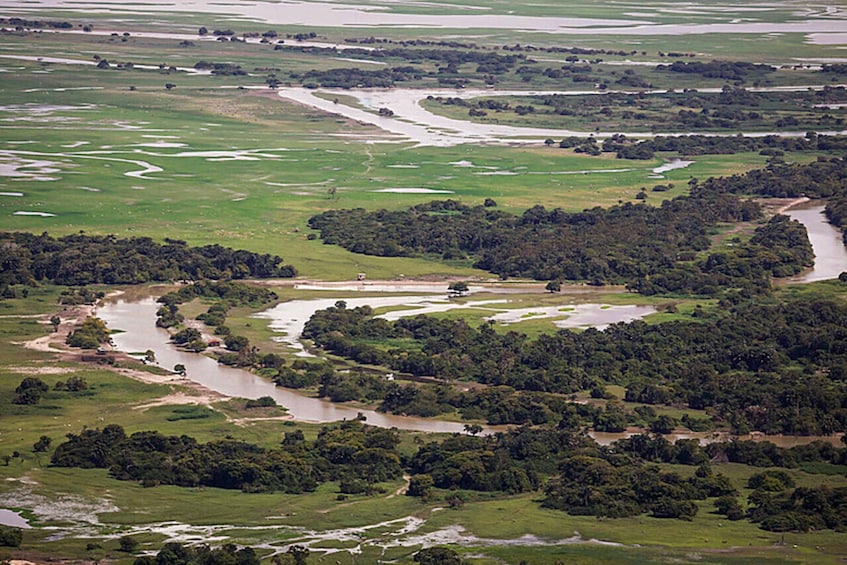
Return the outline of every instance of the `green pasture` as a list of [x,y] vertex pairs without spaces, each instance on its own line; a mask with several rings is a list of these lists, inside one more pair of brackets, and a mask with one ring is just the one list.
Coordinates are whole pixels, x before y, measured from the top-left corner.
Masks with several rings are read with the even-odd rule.
[[[648,200],[672,197],[685,191],[688,177],[739,172],[764,162],[759,155],[713,156],[699,158],[690,168],[668,172],[663,179],[650,179],[651,170],[668,157],[651,161],[627,161],[579,156],[556,147],[509,148],[469,145],[450,148],[400,146],[382,143],[367,145],[333,135],[341,130],[372,134],[372,129],[300,109],[283,100],[247,92],[204,88],[144,91],[109,84],[96,91],[40,91],[29,93],[26,104],[32,107],[60,106],[46,115],[8,107],[20,103],[18,87],[36,87],[39,74],[14,89],[0,89],[0,103],[6,116],[27,115],[27,119],[7,127],[0,160],[24,165],[20,171],[56,180],[1,177],[0,192],[23,192],[23,196],[0,196],[3,229],[64,234],[80,231],[184,239],[195,244],[215,243],[280,254],[305,276],[327,279],[348,279],[363,271],[371,278],[432,274],[469,275],[476,273],[467,267],[406,258],[391,259],[356,255],[308,238],[307,218],[326,209],[355,207],[399,209],[445,196],[476,204],[493,197],[501,208],[517,212],[537,204],[574,210],[632,200],[641,188],[660,182],[674,182],[674,189],[665,193],[648,193]],[[448,194],[408,194],[373,191],[398,188],[423,188],[452,191]],[[67,74],[61,88],[72,88],[95,70]],[[25,165],[33,161],[48,161],[49,174]],[[14,212],[56,214],[48,217],[18,215]],[[163,170],[145,173],[149,165]]]

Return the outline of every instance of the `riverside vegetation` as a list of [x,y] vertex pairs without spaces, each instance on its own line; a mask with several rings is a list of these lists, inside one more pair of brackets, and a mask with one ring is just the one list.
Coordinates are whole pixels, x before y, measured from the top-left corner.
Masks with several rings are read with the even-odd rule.
[[[3,69],[16,74],[0,88],[8,135],[0,150],[0,207],[7,218],[0,239],[0,416],[0,505],[22,512],[34,528],[0,527],[0,559],[62,557],[120,563],[318,563],[322,561],[428,563],[676,561],[834,562],[845,553],[847,449],[824,440],[788,448],[767,442],[666,440],[667,433],[754,432],[817,436],[842,434],[847,426],[844,281],[834,280],[798,287],[779,282],[811,266],[814,257],[803,225],[773,213],[768,198],[827,198],[827,217],[834,226],[847,226],[847,197],[843,130],[844,64],[781,65],[782,58],[830,56],[832,50],[792,33],[762,41],[734,41],[734,60],[725,60],[717,35],[643,37],[631,46],[602,35],[546,37],[517,30],[464,30],[449,41],[425,29],[310,29],[223,19],[210,31],[202,13],[168,14],[181,36],[144,35],[151,16],[99,14],[69,21],[27,6],[28,16],[2,19]],[[272,304],[309,294],[255,279],[351,279],[360,271],[374,277],[449,275],[454,289],[468,289],[474,277],[537,278],[539,293],[520,297],[528,304],[568,305],[559,294],[572,281],[600,291],[621,284],[614,301],[654,304],[662,312],[644,321],[576,332],[523,321],[512,330],[461,310],[388,322],[370,307],[348,308],[343,301],[314,315],[303,332],[319,359],[294,359],[251,314]],[[82,362],[73,350],[36,351],[45,338],[85,350],[108,344],[110,331],[89,309],[109,291],[162,282],[158,323],[176,344],[316,396],[396,413],[463,420],[468,434],[429,436],[350,421],[321,425],[289,421],[269,399],[202,399],[148,350],[103,366]],[[467,143],[448,149],[399,143],[377,128],[257,95],[245,87],[283,89],[297,85],[313,88],[342,111],[359,87],[450,89],[425,101],[426,108],[470,122],[577,130],[519,147]],[[590,136],[603,131],[688,133],[780,130],[793,136]],[[651,181],[652,169],[680,155],[697,161]],[[636,434],[602,446],[586,435],[588,429]],[[375,120],[404,120],[400,106],[368,108]],[[560,13],[556,6],[506,6],[524,15]],[[624,17],[603,4],[567,15]],[[389,192],[410,186],[453,193],[437,202],[424,192]],[[777,26],[792,19],[779,9],[761,16]],[[593,94],[514,93],[523,90],[590,90]],[[675,24],[678,16],[656,10],[658,22]],[[484,435],[482,424],[513,425]],[[461,90],[487,88],[472,98]]]

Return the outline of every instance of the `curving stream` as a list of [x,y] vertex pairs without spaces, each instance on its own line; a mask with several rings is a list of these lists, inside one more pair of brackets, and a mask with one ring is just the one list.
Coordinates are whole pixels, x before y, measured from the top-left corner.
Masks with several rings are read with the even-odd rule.
[[[209,357],[179,350],[170,343],[168,331],[155,327],[155,314],[158,306],[153,297],[129,301],[120,299],[102,304],[96,313],[112,329],[124,330],[112,336],[117,349],[128,352],[141,352],[152,348],[160,365],[169,368],[181,364],[188,368],[187,376],[190,380],[230,397],[251,398],[269,396],[287,408],[294,419],[309,422],[328,422],[365,416],[369,425],[418,431],[455,433],[464,431],[464,424],[413,417],[398,416],[345,406],[305,396],[288,389],[277,387],[271,382],[247,371],[220,365]],[[840,272],[847,271],[847,253],[838,230],[827,222],[822,213],[824,206],[818,202],[788,210],[788,215],[806,224],[816,255],[815,268],[791,281],[804,283],[837,277]],[[279,339],[304,351],[298,339],[303,326],[314,311],[332,306],[337,298],[287,301],[256,316],[270,319],[270,327],[285,334]],[[389,296],[344,299],[350,308],[368,304],[375,307],[408,305],[416,308],[384,314],[386,318],[448,309],[455,304],[443,299],[443,290],[439,289],[439,295]],[[578,305],[592,314],[584,323],[599,326],[643,316],[656,311],[650,307],[640,309],[629,307],[602,307],[598,305]],[[514,316],[544,315],[543,308],[532,308],[503,314],[493,314],[493,320],[514,321]],[[591,434],[602,443],[609,443],[633,433],[618,434]],[[497,310],[498,300],[487,300],[477,304]],[[705,435],[689,434],[678,437],[696,437],[704,441],[710,440]],[[391,285],[384,289],[402,293],[403,287]],[[419,293],[426,292],[425,287],[412,285],[411,289]],[[787,445],[799,438],[783,438]],[[573,307],[563,307],[557,311],[566,313]],[[833,438],[801,438],[807,440]]]
[[113,341],[119,350],[130,352],[154,350],[159,364],[168,369],[179,363],[187,367],[187,378],[210,389],[228,396],[253,399],[268,395],[287,409],[295,419],[310,422],[327,422],[355,418],[360,414],[366,417],[369,424],[382,427],[395,427],[410,430],[432,432],[462,432],[465,424],[389,415],[370,410],[353,408],[301,395],[291,390],[275,386],[272,382],[244,370],[222,366],[209,357],[179,350],[170,343],[168,331],[155,326],[155,313],[159,306],[153,297],[130,302],[120,300],[109,302],[98,308],[97,314],[112,329],[120,329],[125,331],[113,335]]
[[789,217],[802,223],[806,226],[809,238],[815,254],[815,263],[812,269],[802,274],[790,278],[788,282],[807,283],[838,278],[840,273],[847,271],[847,248],[844,243],[842,232],[834,226],[828,222],[824,214],[825,205],[815,202],[812,202],[792,207],[785,212]]

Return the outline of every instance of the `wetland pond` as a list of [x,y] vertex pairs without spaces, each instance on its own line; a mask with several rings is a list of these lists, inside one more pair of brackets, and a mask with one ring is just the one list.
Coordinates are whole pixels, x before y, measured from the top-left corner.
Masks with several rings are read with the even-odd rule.
[[20,528],[24,529],[28,529],[31,527],[26,519],[22,517],[19,513],[12,510],[0,508],[0,525]]

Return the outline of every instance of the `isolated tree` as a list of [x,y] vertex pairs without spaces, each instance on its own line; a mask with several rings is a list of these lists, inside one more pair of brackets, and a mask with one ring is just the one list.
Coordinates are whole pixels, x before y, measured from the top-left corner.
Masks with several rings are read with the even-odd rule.
[[61,323],[61,319],[58,315],[54,315],[50,317],[50,322],[53,327],[53,331],[54,333],[58,331],[58,327],[59,327]]
[[430,493],[434,485],[434,480],[432,476],[428,474],[421,474],[412,476],[409,482],[409,485],[406,492],[407,496],[426,498]]
[[139,542],[133,538],[128,536],[124,536],[119,539],[119,550],[128,553],[132,553],[138,548]]
[[556,293],[561,291],[561,282],[557,281],[550,281],[545,285],[545,290],[546,290],[551,293]]
[[448,287],[448,291],[454,296],[464,296],[469,291],[469,287],[467,283],[463,281],[456,281],[458,282],[451,283]]
[[466,424],[464,427],[464,431],[470,435],[475,436],[483,431],[483,427],[478,424]]
[[52,442],[51,438],[43,434],[39,439],[33,446],[33,451],[38,453],[42,452],[46,452],[49,448]]
[[13,400],[14,404],[27,405],[33,405],[38,403],[43,395],[49,391],[49,386],[37,377],[25,377],[14,391],[17,395]]
[[186,367],[182,364],[176,364],[174,367],[173,371],[176,373],[180,374],[182,376],[186,376]]
[[144,361],[148,363],[154,363],[156,362],[156,358],[155,353],[153,350],[149,349],[145,351],[144,357]]

